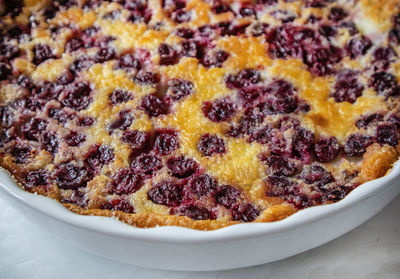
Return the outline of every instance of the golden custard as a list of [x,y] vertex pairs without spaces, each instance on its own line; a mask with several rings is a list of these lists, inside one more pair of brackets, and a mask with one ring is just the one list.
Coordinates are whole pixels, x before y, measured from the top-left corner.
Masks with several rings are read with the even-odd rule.
[[303,208],[339,201],[360,184],[385,175],[399,156],[400,113],[399,109],[400,1],[270,0],[203,0],[63,0],[53,1],[19,0],[0,6],[0,165],[11,173],[25,190],[54,198],[71,210],[79,214],[113,216],[137,227],[171,225],[210,230],[242,222],[269,222],[283,219]]

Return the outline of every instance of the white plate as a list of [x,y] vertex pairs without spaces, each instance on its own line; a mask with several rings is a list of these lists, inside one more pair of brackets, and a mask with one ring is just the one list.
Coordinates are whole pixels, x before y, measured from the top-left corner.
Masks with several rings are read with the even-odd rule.
[[391,172],[385,177],[363,184],[338,203],[305,209],[279,222],[239,224],[214,231],[206,232],[177,227],[161,227],[146,229],[134,228],[111,218],[92,216],[82,216],[71,213],[57,202],[45,197],[31,194],[20,189],[7,173],[0,170],[0,192],[8,196],[15,208],[22,211],[33,222],[76,246],[101,256],[132,264],[151,268],[177,270],[220,270],[251,266],[279,260],[319,246],[346,233],[372,217],[394,199],[400,191],[400,165],[398,162]]

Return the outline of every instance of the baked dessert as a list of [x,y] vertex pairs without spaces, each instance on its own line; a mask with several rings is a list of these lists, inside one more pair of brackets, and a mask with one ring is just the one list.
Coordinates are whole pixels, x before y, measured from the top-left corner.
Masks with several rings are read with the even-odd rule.
[[205,230],[210,230],[241,222],[267,222],[280,220],[303,208],[339,201],[360,184],[386,175],[399,155],[400,0],[303,0],[244,0],[240,1],[218,0],[61,0],[53,1],[3,1],[0,25],[0,165],[14,176],[25,190],[54,198],[72,211],[80,214],[114,216],[129,224],[139,227],[173,225]]

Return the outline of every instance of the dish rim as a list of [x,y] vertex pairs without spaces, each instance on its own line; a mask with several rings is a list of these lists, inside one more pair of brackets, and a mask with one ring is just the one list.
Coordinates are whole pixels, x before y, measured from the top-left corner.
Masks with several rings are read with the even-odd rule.
[[130,238],[139,240],[156,242],[193,243],[201,243],[217,241],[229,241],[275,234],[284,231],[313,222],[326,217],[353,206],[369,198],[393,184],[396,179],[400,177],[400,160],[398,160],[388,174],[380,178],[365,183],[359,186],[351,192],[341,201],[331,204],[321,205],[303,209],[280,221],[260,223],[247,223],[237,224],[210,231],[203,231],[183,227],[171,226],[161,226],[150,228],[137,228],[124,223],[112,217],[79,215],[68,210],[57,201],[47,197],[28,192],[19,187],[8,171],[0,168],[0,191],[30,208],[64,224],[71,225],[78,228],[120,238]]

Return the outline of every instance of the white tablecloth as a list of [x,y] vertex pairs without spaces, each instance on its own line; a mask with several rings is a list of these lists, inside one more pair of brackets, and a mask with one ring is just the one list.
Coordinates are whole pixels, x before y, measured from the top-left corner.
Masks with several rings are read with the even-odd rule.
[[120,263],[92,255],[78,249],[71,247],[67,243],[50,236],[42,229],[31,226],[24,216],[10,207],[4,197],[0,196],[0,279],[22,278],[27,279],[66,278],[70,279],[111,278],[121,279],[128,278],[164,278],[179,279],[188,278],[192,279],[201,278],[227,278],[231,279],[264,278],[283,279],[294,278],[298,279],[307,278],[314,278],[318,279],[327,278],[355,278],[400,279],[400,196],[385,209],[371,220],[344,236],[321,247],[294,257],[271,264],[235,270],[215,272],[180,272],[151,270]]

